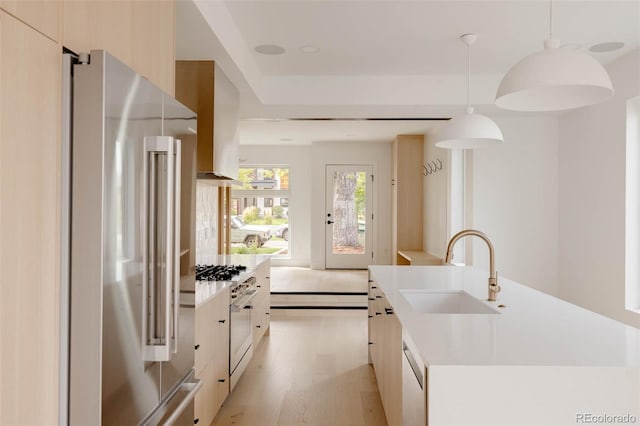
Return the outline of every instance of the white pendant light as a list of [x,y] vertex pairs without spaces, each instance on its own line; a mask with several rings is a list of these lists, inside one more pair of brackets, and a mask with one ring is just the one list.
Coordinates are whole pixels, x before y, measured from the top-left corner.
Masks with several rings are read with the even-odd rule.
[[601,102],[612,96],[614,92],[611,80],[607,72],[599,62],[585,52],[573,49],[564,49],[559,47],[560,43],[552,37],[552,5],[550,0],[550,24],[549,39],[544,42],[544,50],[527,56],[512,67],[503,78],[497,91],[495,102],[497,106],[508,110],[541,112],[546,111],[559,111],[581,107]]
[[464,34],[459,37],[468,47],[467,107],[465,113],[451,119],[444,128],[440,130],[436,136],[436,146],[441,148],[454,149],[473,149],[497,144],[503,142],[503,136],[501,130],[494,121],[483,115],[473,113],[474,109],[470,105],[470,75],[471,71],[470,60],[470,54],[471,46],[477,39],[477,34]]

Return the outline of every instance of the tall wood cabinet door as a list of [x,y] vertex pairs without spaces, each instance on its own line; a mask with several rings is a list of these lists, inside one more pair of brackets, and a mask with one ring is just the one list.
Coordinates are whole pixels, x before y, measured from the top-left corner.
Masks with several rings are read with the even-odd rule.
[[402,426],[402,328],[397,316],[393,313],[385,313],[385,335],[384,362],[385,366],[384,371],[384,392],[385,398],[383,402],[386,415],[389,426]]
[[0,324],[0,424],[58,424],[58,389],[59,311],[58,307],[60,238],[59,230],[60,114],[61,56],[57,43],[0,10],[0,150]]
[[208,365],[201,373],[198,378],[204,382],[200,390],[196,395],[194,401],[194,424],[209,426],[215,415],[213,404],[214,404],[214,392],[215,382],[214,365]]
[[215,321],[215,345],[213,349],[213,356],[212,363],[214,367],[213,394],[213,412],[214,416],[228,395],[230,383],[229,378],[229,335],[230,331],[229,326],[229,300],[228,289],[226,289],[226,294],[220,295],[226,297],[218,297],[215,309],[214,317]]
[[103,49],[127,64],[132,64],[133,0],[63,0],[62,5],[63,9],[62,20],[62,39],[63,45],[77,53],[82,52],[88,52],[93,49]]
[[57,42],[59,34],[59,14],[60,0],[0,0],[0,8],[8,12],[34,28],[53,40]]
[[213,348],[215,344],[214,339],[215,337],[213,319],[215,298],[197,307],[195,314],[195,321],[194,362],[195,375],[199,376],[209,363],[213,355]]
[[175,77],[175,4],[174,0],[150,1],[138,1],[133,2],[133,52],[132,65],[134,69],[170,95],[174,97]]

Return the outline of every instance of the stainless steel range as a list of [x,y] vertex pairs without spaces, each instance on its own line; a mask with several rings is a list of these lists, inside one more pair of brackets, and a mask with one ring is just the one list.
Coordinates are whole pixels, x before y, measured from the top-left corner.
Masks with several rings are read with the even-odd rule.
[[247,272],[246,266],[238,265],[196,265],[196,280],[210,282],[230,282],[230,357],[229,370],[231,389],[235,386],[245,367],[252,355],[252,334],[251,319],[252,301],[257,292],[256,283],[256,278]]

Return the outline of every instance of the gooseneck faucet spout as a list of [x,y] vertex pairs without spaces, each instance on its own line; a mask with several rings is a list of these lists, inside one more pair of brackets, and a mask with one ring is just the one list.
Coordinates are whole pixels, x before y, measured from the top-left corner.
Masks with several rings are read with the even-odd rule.
[[452,237],[449,242],[447,248],[445,260],[445,264],[449,264],[453,257],[453,248],[456,242],[463,237],[468,236],[475,236],[481,238],[487,244],[489,251],[489,260],[490,264],[489,266],[488,293],[488,301],[496,301],[497,293],[501,291],[497,281],[497,274],[495,270],[495,256],[494,247],[491,241],[483,232],[472,229],[467,229],[459,232]]

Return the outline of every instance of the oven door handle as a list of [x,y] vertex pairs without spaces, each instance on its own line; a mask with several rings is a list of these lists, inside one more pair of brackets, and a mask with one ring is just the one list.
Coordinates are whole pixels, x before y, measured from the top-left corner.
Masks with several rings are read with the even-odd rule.
[[240,311],[250,304],[250,302],[254,299],[257,294],[257,290],[251,294],[247,296],[245,296],[236,302],[230,305],[230,310],[233,312],[238,312]]

